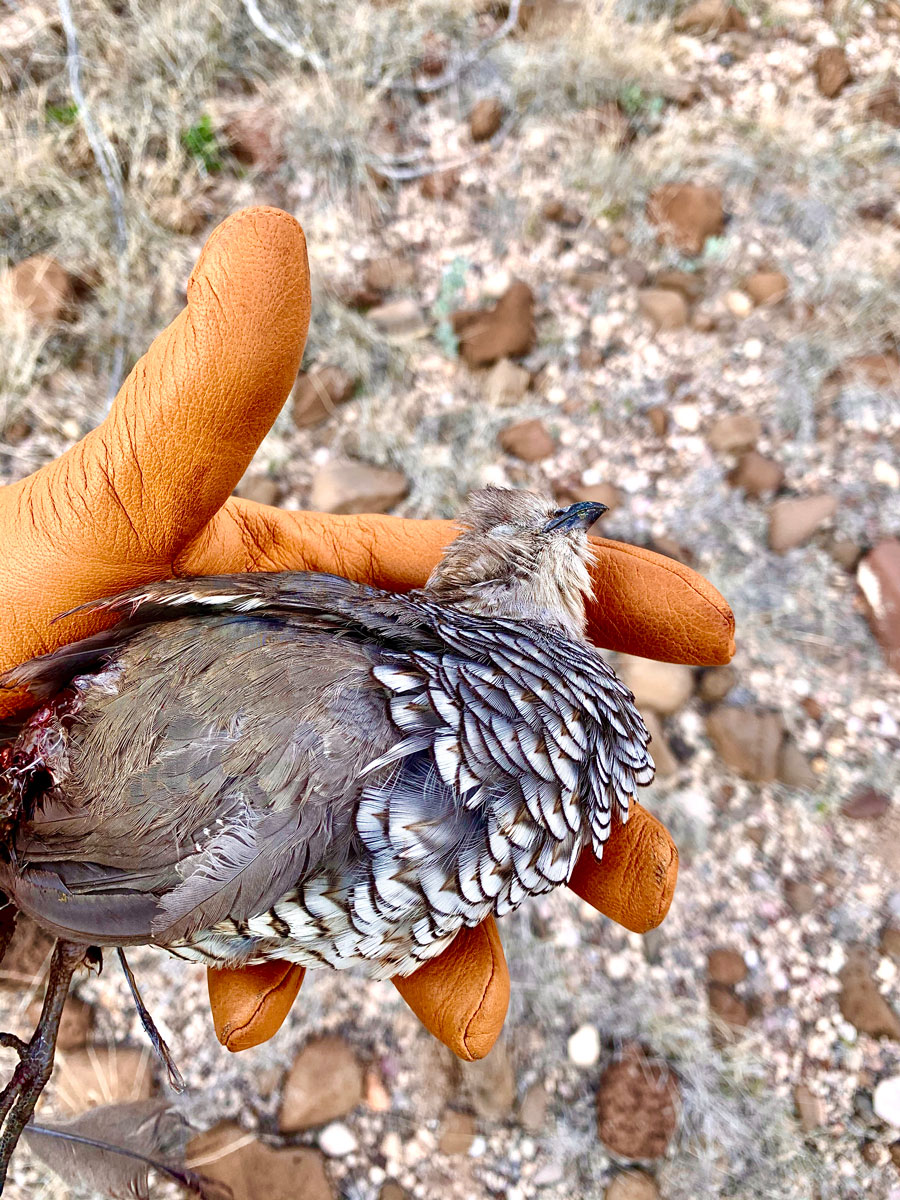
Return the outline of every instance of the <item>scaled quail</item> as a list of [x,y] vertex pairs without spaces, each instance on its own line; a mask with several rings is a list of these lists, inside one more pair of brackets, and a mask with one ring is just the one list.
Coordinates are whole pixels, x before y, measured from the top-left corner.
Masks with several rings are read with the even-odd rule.
[[305,965],[362,966],[375,978],[408,974],[449,945],[457,932],[567,882],[585,843],[599,856],[615,815],[624,820],[636,788],[652,779],[647,732],[629,692],[585,637],[585,596],[590,590],[588,529],[605,508],[588,502],[561,509],[529,492],[489,488],[473,493],[458,521],[463,530],[421,590],[403,596],[317,573],[247,574],[156,582],[89,606],[121,616],[112,628],[18,667],[1,682],[28,688],[40,707],[15,727],[0,730],[0,818],[5,824],[0,885],[20,908],[62,939],[94,945],[156,944],[216,967],[284,958]]

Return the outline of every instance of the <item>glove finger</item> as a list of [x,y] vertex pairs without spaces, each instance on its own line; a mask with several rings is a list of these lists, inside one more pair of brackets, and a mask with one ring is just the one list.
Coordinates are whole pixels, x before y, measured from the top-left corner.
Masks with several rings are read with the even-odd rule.
[[508,1007],[510,988],[508,968],[494,917],[489,917],[476,928],[463,928],[443,953],[427,962],[411,976],[395,977],[392,981],[403,998],[428,1031],[466,1062],[482,1058],[490,1051],[501,1031]]
[[734,618],[730,608],[716,588],[695,571],[673,559],[642,548],[605,539],[592,539],[596,559],[592,568],[593,596],[587,611],[589,637],[604,648],[655,659],[698,665],[726,664],[734,655]]
[[220,1043],[232,1052],[250,1048],[269,1040],[281,1027],[297,996],[305,974],[305,968],[285,961],[273,960],[262,964],[236,969],[207,969],[209,999],[215,1031]]
[[0,669],[79,636],[90,626],[86,619],[50,629],[52,617],[82,602],[170,572],[172,559],[208,521],[232,491],[289,392],[299,365],[309,320],[308,266],[302,229],[290,215],[271,209],[250,209],[225,221],[210,237],[188,284],[188,306],[156,340],[125,381],[107,419],[67,453],[34,475],[0,491],[0,539],[5,547],[0,592],[4,615]]
[[665,826],[642,806],[633,805],[626,824],[614,827],[600,862],[588,848],[583,852],[569,881],[569,886],[576,894],[610,918],[633,932],[644,933],[660,924],[668,912],[674,892],[678,870],[678,851]]
[[[331,572],[392,590],[403,591],[423,585],[446,545],[459,531],[452,522],[411,520],[379,515],[336,516],[314,512],[288,512],[232,498],[174,564],[178,574],[212,574],[256,570],[317,570]],[[594,599],[589,605],[589,635],[596,644],[609,649],[695,665],[727,663],[734,653],[734,620],[730,608],[715,588],[698,573],[668,557],[618,542],[595,538]]]

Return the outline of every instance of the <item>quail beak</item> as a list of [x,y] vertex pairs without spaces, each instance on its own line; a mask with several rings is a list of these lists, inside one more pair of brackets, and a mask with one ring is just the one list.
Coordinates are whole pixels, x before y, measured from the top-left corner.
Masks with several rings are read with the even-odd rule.
[[560,510],[544,525],[542,532],[546,533],[561,530],[571,531],[576,530],[586,531],[608,510],[608,506],[598,502],[582,501]]

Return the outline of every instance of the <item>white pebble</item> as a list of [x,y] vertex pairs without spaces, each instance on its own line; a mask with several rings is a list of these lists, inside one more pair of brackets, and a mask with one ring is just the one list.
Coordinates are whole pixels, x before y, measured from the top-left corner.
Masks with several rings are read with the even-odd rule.
[[872,1106],[875,1110],[875,1115],[880,1116],[882,1121],[886,1121],[896,1129],[900,1129],[900,1075],[890,1075],[878,1084],[872,1097]]
[[822,964],[822,965],[827,972],[832,975],[836,975],[842,968],[845,964],[846,960],[845,952],[839,943],[834,942]]
[[469,1157],[477,1158],[483,1156],[487,1148],[487,1144],[486,1139],[480,1135],[473,1139],[468,1151]]
[[746,293],[736,290],[732,290],[725,295],[725,304],[729,311],[735,316],[739,318],[744,318],[752,311],[753,303],[751,299]]
[[319,1136],[319,1147],[327,1156],[337,1158],[344,1157],[354,1152],[358,1146],[357,1138],[350,1128],[341,1122],[334,1122],[323,1129]]
[[743,346],[743,353],[746,358],[753,360],[761,358],[763,350],[762,340],[754,338],[746,341]]
[[486,277],[482,286],[482,291],[485,296],[491,298],[499,298],[507,291],[511,284],[511,276],[509,271],[505,269],[501,269]]
[[696,405],[684,404],[673,406],[671,413],[674,422],[681,428],[689,432],[696,432],[700,425],[701,418],[699,410]]
[[880,1081],[874,1090],[873,1099],[873,1105],[874,1111],[879,1118],[896,1128],[900,1128],[900,1076],[892,1076]]
[[631,973],[631,966],[628,956],[624,954],[616,954],[609,957],[605,964],[605,972],[608,978],[615,981],[624,979]]
[[873,475],[875,480],[880,483],[895,489],[900,488],[900,473],[894,465],[885,459],[880,459],[875,462],[873,469]]
[[882,957],[879,962],[876,972],[876,978],[880,981],[892,985],[897,976],[897,968],[894,962],[888,957]]
[[586,1067],[596,1065],[600,1055],[600,1039],[598,1031],[594,1026],[586,1024],[579,1027],[568,1039],[567,1048],[569,1060],[576,1065]]

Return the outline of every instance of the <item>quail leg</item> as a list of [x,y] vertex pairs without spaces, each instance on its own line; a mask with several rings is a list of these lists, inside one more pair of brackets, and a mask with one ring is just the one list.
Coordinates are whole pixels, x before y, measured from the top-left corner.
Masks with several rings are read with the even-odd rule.
[[54,948],[41,1015],[32,1038],[27,1044],[12,1035],[0,1034],[0,1044],[17,1049],[20,1059],[12,1078],[0,1095],[0,1120],[2,1127],[0,1134],[0,1193],[4,1188],[9,1162],[23,1130],[30,1119],[38,1099],[52,1072],[59,1024],[72,976],[76,968],[83,960],[88,949],[86,945],[59,940]]

